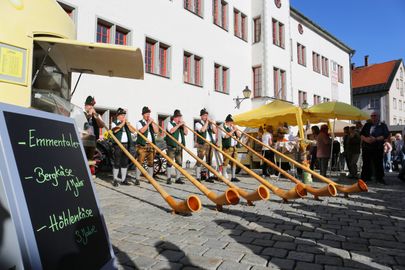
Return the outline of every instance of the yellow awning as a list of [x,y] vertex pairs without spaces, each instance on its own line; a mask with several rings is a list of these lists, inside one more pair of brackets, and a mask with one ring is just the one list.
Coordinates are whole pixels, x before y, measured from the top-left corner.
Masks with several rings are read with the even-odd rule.
[[328,119],[349,120],[365,120],[369,119],[369,115],[356,107],[346,103],[334,101],[330,102],[326,102],[315,105],[311,107],[307,110],[305,110],[304,117],[305,120],[309,120],[311,123],[315,123],[323,121],[327,121]]
[[117,45],[98,43],[86,43],[75,40],[47,37],[37,37],[33,39],[46,51],[50,48],[49,56],[58,66],[64,72],[77,72],[115,77],[119,77],[137,79],[143,79],[144,75],[142,52],[139,48]]
[[254,128],[259,127],[265,125],[269,125],[278,126],[278,124],[286,122],[290,125],[297,125],[297,117],[302,109],[290,103],[283,101],[277,100],[272,102],[255,109],[234,116],[234,121],[237,125]]

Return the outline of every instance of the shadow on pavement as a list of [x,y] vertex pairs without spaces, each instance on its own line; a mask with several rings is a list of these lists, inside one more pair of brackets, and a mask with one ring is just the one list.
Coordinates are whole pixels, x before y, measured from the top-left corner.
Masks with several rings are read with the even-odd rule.
[[155,247],[159,252],[160,248],[164,250],[160,253],[160,256],[162,256],[166,258],[168,264],[168,268],[163,268],[166,269],[180,269],[183,267],[177,262],[181,262],[180,263],[188,268],[194,268],[198,269],[200,268],[194,265],[193,264],[189,258],[182,249],[173,243],[168,241],[160,241],[156,243],[155,242]]
[[115,254],[117,263],[120,265],[130,268],[137,269],[139,269],[135,263],[136,262],[132,261],[128,254],[123,251],[122,251],[117,247],[113,245],[113,250]]

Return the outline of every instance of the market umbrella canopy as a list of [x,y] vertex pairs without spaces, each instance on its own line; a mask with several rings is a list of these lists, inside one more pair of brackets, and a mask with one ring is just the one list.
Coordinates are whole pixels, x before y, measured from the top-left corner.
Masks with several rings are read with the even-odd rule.
[[272,102],[255,109],[234,116],[234,120],[235,124],[242,126],[248,127],[255,128],[265,125],[271,125],[276,126],[280,124],[285,122],[291,125],[297,125],[297,117],[301,109],[288,102],[277,100]]
[[311,107],[307,110],[305,110],[304,115],[304,120],[308,120],[313,123],[324,121],[329,119],[348,120],[365,120],[369,119],[369,115],[356,107],[353,106],[346,103],[335,101],[330,102],[326,102],[315,105]]

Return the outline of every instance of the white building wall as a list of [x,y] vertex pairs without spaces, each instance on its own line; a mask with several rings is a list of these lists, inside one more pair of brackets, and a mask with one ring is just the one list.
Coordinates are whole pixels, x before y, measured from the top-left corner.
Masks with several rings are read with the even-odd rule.
[[[332,100],[337,100],[351,104],[351,90],[350,63],[350,55],[314,31],[303,23],[291,17],[291,31],[293,59],[292,64],[292,74],[293,96],[291,100],[298,105],[298,90],[307,92],[307,101],[309,105],[313,105],[313,95],[317,95]],[[322,75],[322,68],[320,73],[313,71],[312,53],[313,51],[328,59],[329,67],[329,76]],[[343,66],[343,83],[337,82],[333,83],[333,62]],[[297,47],[297,42],[306,47],[306,66],[298,64]],[[303,27],[303,33],[299,34],[298,26],[300,22]],[[322,67],[321,59],[320,63]]]
[[[199,112],[203,107],[207,108],[214,119],[223,121],[227,114],[248,110],[251,106],[249,99],[243,102],[240,111],[235,109],[235,103],[232,99],[238,96],[242,96],[242,90],[247,86],[252,90],[251,61],[251,7],[250,2],[241,0],[228,1],[228,32],[213,24],[212,7],[212,1],[204,1],[203,12],[204,18],[199,17],[183,8],[183,1],[175,1],[161,0],[157,1],[143,0],[138,1],[118,0],[113,2],[105,0],[66,0],[64,2],[78,7],[77,18],[78,39],[83,41],[96,42],[96,21],[98,17],[131,30],[131,45],[141,48],[144,54],[145,46],[145,38],[149,37],[171,46],[171,75],[169,79],[155,75],[145,73],[145,80],[135,80],[87,75],[83,75],[73,99],[74,104],[83,104],[87,95],[94,95],[97,102],[96,106],[115,109],[119,107],[127,108],[129,121],[134,122],[141,118],[141,110],[143,106],[149,106],[152,110],[152,116],[156,121],[158,114],[172,115],[175,109],[180,109],[187,124],[191,127],[194,118],[199,118]],[[193,53],[203,58],[203,88],[183,83],[183,51]],[[230,68],[230,94],[225,94],[214,91],[214,62]],[[234,7],[247,15],[248,42],[234,36],[233,21],[233,11]],[[188,136],[187,141],[188,146],[193,145],[193,136]]]
[[[391,85],[388,93],[389,111],[389,125],[405,125],[405,96],[404,91],[405,93],[404,76],[405,76],[404,71],[404,66],[402,61],[397,71]],[[396,101],[396,107],[395,109],[394,102],[394,98]],[[402,71],[402,80],[401,77],[401,69]],[[396,84],[398,79],[398,85]]]

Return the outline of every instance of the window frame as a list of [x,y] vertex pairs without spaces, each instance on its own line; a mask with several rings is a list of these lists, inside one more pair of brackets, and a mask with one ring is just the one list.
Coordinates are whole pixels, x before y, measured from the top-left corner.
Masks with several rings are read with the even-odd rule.
[[297,44],[297,63],[305,67],[306,67],[307,63],[306,58],[306,47],[300,43],[298,41]]
[[[220,93],[228,95],[230,94],[230,68],[225,66],[218,63],[214,63],[214,91]],[[224,89],[224,85],[226,86]]]
[[[203,74],[204,66],[204,58],[200,56],[189,51],[183,50],[183,83],[199,87],[204,87],[204,78]],[[199,63],[199,71],[200,71],[198,75],[199,83],[200,84],[196,83],[196,74],[195,72],[196,66],[195,62],[198,61]],[[185,63],[187,62],[187,78],[186,75],[186,67]]]
[[[262,36],[262,23],[261,16],[256,16],[258,17],[253,18],[253,44],[261,42]],[[256,22],[258,21],[259,23]]]
[[[183,8],[188,11],[199,17],[203,19],[204,17],[204,0],[184,0],[183,3]],[[197,2],[197,6],[196,4]]]
[[[253,85],[253,97],[255,98],[262,97],[263,95],[262,91],[263,87],[262,88],[263,78],[263,72],[262,65],[257,65],[259,66],[253,66],[252,69],[252,73],[253,79],[252,77]],[[256,82],[256,78],[258,79]],[[259,71],[261,72],[256,72]]]
[[[277,67],[273,67],[273,79],[274,97],[275,99],[284,100],[288,99],[287,98],[287,88],[286,71],[282,69]],[[281,94],[278,90],[278,87],[281,83],[282,87],[281,90]]]
[[[145,73],[146,73],[158,76],[169,79],[171,78],[171,46],[168,44],[150,37],[146,35],[145,40],[145,48],[144,55]],[[152,47],[151,56],[151,67],[149,68],[149,64],[146,60],[150,57],[147,49],[149,43]],[[163,57],[161,56],[162,51],[164,52]],[[162,61],[163,60],[164,64],[162,67]]]
[[274,18],[272,18],[272,31],[273,45],[274,45],[283,49],[285,49],[285,24]]

